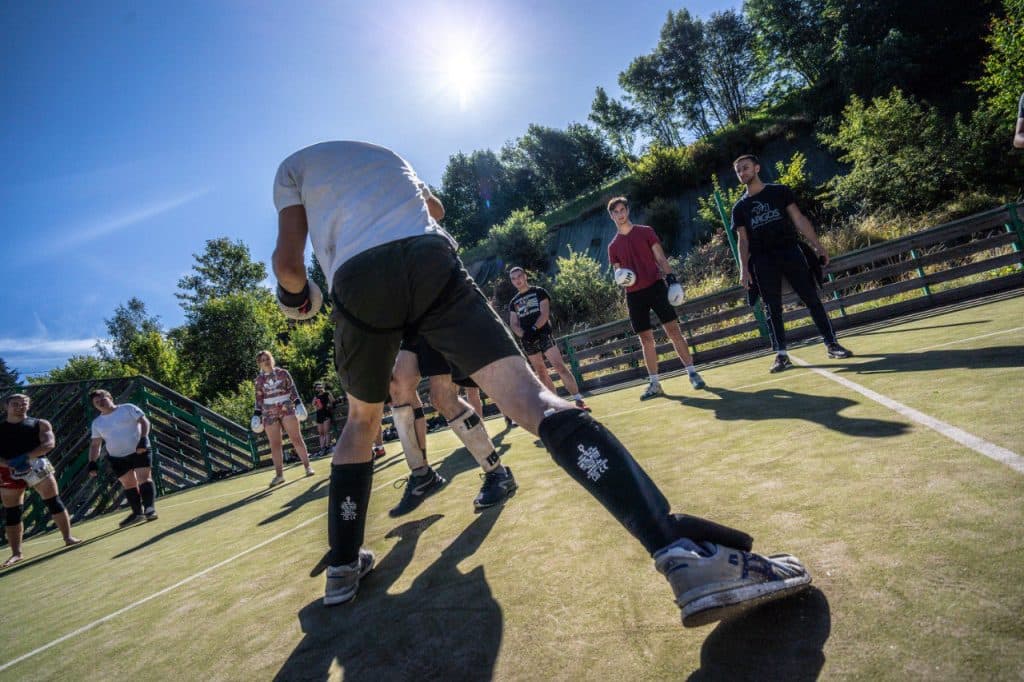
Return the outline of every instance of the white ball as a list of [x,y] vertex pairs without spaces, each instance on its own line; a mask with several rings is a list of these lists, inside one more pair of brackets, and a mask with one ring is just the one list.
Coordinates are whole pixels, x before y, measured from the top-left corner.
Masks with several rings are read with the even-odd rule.
[[633,285],[636,281],[636,275],[632,270],[625,268],[617,268],[614,273],[614,278],[617,285],[624,287],[628,287]]
[[682,285],[678,283],[673,283],[668,289],[668,299],[670,304],[674,307],[682,305],[685,299],[685,294]]

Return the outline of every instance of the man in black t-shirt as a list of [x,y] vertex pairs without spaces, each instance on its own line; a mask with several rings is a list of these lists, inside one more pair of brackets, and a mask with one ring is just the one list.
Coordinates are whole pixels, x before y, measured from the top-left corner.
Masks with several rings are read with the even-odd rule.
[[799,242],[801,236],[810,245],[822,266],[829,262],[828,254],[817,238],[812,225],[799,209],[791,190],[784,185],[764,183],[759,177],[760,165],[756,155],[744,155],[735,160],[733,166],[739,180],[748,189],[732,209],[732,228],[737,237],[742,285],[748,289],[755,283],[764,299],[772,345],[777,355],[770,371],[774,373],[790,367],[783,320],[781,283],[783,276],[807,307],[816,326],[824,341],[829,358],[849,358],[853,353],[838,344],[832,325],[818,295],[817,284]]
[[1014,147],[1021,149],[1024,149],[1024,94],[1022,94],[1018,106],[1018,113],[1016,125],[1016,130],[1013,142]]
[[577,407],[589,412],[590,408],[585,404],[574,376],[565,364],[557,344],[553,341],[550,323],[550,296],[544,288],[529,285],[525,269],[517,266],[509,270],[510,280],[517,290],[517,294],[509,302],[509,324],[514,334],[520,338],[527,358],[541,382],[553,393],[557,392],[547,370],[545,359],[552,364]]

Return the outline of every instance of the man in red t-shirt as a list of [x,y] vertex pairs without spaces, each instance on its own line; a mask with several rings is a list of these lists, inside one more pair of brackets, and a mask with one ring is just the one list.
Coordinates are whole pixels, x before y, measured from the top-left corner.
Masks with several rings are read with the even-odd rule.
[[630,221],[628,200],[621,196],[610,200],[606,207],[618,231],[608,247],[609,262],[616,271],[627,269],[634,273],[633,281],[626,286],[627,305],[633,331],[638,335],[649,376],[649,385],[640,400],[645,400],[663,394],[658,375],[658,359],[650,316],[651,310],[656,314],[686,369],[692,386],[696,389],[705,388],[705,383],[696,370],[687,343],[682,334],[675,310],[669,300],[669,287],[679,286],[658,238],[652,227],[634,224]]

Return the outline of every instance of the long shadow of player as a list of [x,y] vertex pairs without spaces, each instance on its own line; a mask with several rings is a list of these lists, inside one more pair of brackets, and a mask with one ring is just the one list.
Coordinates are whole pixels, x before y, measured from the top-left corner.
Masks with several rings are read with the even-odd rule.
[[720,623],[706,639],[701,650],[701,667],[687,678],[692,682],[711,680],[785,680],[789,682],[813,681],[819,678],[825,659],[823,648],[830,634],[831,625],[830,608],[824,593],[812,587],[801,595],[766,605],[739,618]]
[[891,328],[887,327],[856,332],[857,336],[878,335],[882,335],[913,332],[918,332],[927,329],[935,329],[968,326],[990,323],[993,320],[987,319],[982,320],[977,320],[953,323],[930,325],[918,327]]
[[851,436],[877,438],[898,436],[910,429],[907,423],[887,420],[843,416],[840,411],[860,403],[852,399],[835,396],[804,394],[775,387],[753,392],[736,391],[719,387],[709,387],[705,390],[718,398],[701,398],[670,395],[665,396],[687,406],[714,411],[716,419],[726,421],[757,421],[775,419],[803,419]]
[[169,536],[182,532],[247,505],[270,495],[272,491],[269,489],[256,492],[229,504],[206,512],[153,536],[141,543],[114,556],[113,558],[120,558],[150,546]]
[[386,535],[400,539],[363,582],[355,601],[332,608],[323,607],[319,599],[300,610],[299,619],[305,636],[274,678],[280,682],[309,679],[322,680],[341,670],[346,680],[421,680],[428,679],[491,680],[503,632],[502,610],[493,597],[481,565],[463,574],[458,568],[459,563],[474,554],[493,527],[502,510],[498,508],[478,516],[402,594],[388,594],[388,590],[410,564],[420,534],[442,516],[438,515],[403,524]]
[[859,374],[926,371],[957,368],[976,369],[1010,368],[1024,366],[1024,346],[998,346],[973,349],[958,349],[928,350],[919,352],[872,354],[862,354],[848,362],[830,361],[826,364],[812,366]]
[[322,478],[307,490],[299,495],[286,501],[280,511],[259,522],[259,525],[267,525],[287,516],[300,508],[304,505],[310,502],[327,497],[329,491],[328,480]]

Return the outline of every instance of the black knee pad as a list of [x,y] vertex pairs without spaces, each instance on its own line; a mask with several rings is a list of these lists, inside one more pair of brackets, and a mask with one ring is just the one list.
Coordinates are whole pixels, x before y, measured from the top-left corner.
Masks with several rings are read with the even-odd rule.
[[23,512],[23,505],[19,505],[14,507],[4,507],[4,522],[6,526],[14,526],[21,523]]
[[59,495],[52,498],[43,500],[51,515],[56,515],[64,512],[66,508]]
[[421,419],[425,418],[424,411],[422,407],[418,407],[413,409],[414,419]]

